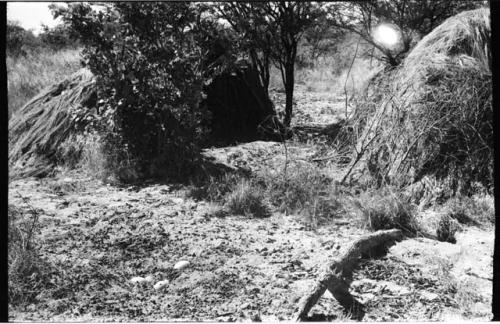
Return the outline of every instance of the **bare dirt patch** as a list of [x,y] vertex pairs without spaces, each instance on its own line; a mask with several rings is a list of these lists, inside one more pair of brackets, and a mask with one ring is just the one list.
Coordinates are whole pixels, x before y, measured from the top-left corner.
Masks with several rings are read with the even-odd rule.
[[[308,230],[301,217],[274,213],[270,218],[259,219],[240,216],[212,217],[207,214],[210,203],[186,198],[181,189],[172,186],[152,184],[141,188],[104,185],[74,174],[72,179],[78,186],[61,194],[53,192],[51,183],[59,183],[64,179],[41,180],[29,179],[12,181],[9,187],[9,203],[20,206],[26,203],[19,197],[25,197],[33,207],[40,210],[41,231],[37,242],[41,256],[51,267],[44,289],[39,291],[34,303],[21,307],[10,307],[12,320],[213,320],[271,320],[290,319],[299,299],[310,287],[316,278],[318,269],[328,260],[338,254],[338,250],[367,231],[338,219],[320,227],[315,231]],[[409,239],[396,245],[386,259],[370,261],[359,269],[351,286],[353,292],[367,307],[366,320],[408,320],[445,319],[457,311],[464,318],[488,318],[491,299],[491,277],[492,233],[473,228],[458,235],[456,245],[425,239]],[[330,294],[326,293],[310,313],[312,319],[346,319],[341,307]],[[142,284],[132,284],[129,280],[136,276],[153,276],[153,281]],[[189,261],[189,266],[181,270],[172,268],[180,260]],[[169,280],[164,288],[156,290],[152,285],[163,280]],[[439,256],[441,261],[431,261]],[[459,285],[470,282],[468,287]]]

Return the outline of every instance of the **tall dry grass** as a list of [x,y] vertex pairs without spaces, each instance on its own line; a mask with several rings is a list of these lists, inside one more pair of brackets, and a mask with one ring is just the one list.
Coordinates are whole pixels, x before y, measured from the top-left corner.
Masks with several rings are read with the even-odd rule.
[[[351,98],[361,93],[365,88],[369,80],[381,69],[381,65],[378,61],[360,57],[355,59],[351,67],[343,67],[339,68],[335,57],[321,59],[312,67],[296,67],[295,72],[295,81],[296,89],[300,86],[309,92],[328,93],[329,96],[343,96],[347,93],[348,97]],[[280,71],[273,66],[270,70],[270,88],[284,93],[284,87],[281,78]]]
[[6,61],[7,67],[8,93],[8,114],[10,119],[11,115],[19,109],[43,89],[48,86],[61,81],[75,72],[80,68],[80,49],[68,49],[55,52],[47,49],[44,49],[36,52],[30,52],[26,56],[12,57],[8,56]]
[[360,93],[364,88],[367,83],[380,69],[379,63],[365,58],[356,58],[351,66],[342,68],[339,71],[333,58],[330,62],[326,60],[311,69],[298,70],[297,79],[302,81],[305,85],[307,91],[318,92],[327,92],[333,94],[351,97]]
[[[309,57],[307,53],[302,55],[301,62],[296,63],[295,72],[295,84],[299,86],[303,86],[306,91],[311,92],[315,92],[328,93],[335,96],[343,96],[347,94],[351,98],[363,90],[368,80],[372,78],[382,67],[382,63],[372,56],[374,52],[373,46],[360,39],[357,35],[352,34],[348,34],[342,39],[338,40],[339,43],[336,49],[323,55],[316,59]],[[284,92],[280,71],[273,65],[270,71],[270,87],[282,92]],[[300,44],[298,52],[304,52],[305,50]]]

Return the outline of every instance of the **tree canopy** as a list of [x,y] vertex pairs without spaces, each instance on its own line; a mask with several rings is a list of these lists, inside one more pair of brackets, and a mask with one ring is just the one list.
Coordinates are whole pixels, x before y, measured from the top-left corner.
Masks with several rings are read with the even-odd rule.
[[[328,14],[328,20],[334,26],[356,33],[379,50],[382,55],[382,60],[393,66],[399,64],[404,57],[419,39],[427,34],[446,19],[462,11],[478,8],[485,5],[486,1],[459,1],[437,0],[370,0],[368,1],[338,2],[328,4],[324,7]],[[389,23],[398,27],[402,36],[402,46],[396,50],[387,49],[375,42],[372,36],[373,28],[381,23]]]

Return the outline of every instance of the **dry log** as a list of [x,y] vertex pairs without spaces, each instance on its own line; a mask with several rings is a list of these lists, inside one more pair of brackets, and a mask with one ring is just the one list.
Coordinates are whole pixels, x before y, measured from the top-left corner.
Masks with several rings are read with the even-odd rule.
[[363,317],[362,305],[354,299],[348,290],[352,276],[352,272],[360,260],[364,258],[378,257],[386,253],[389,247],[402,240],[403,236],[402,232],[396,229],[380,231],[364,236],[352,243],[342,255],[326,264],[315,285],[309,293],[301,298],[298,305],[298,309],[293,318],[296,321],[301,321],[306,319],[309,312],[326,290],[327,288],[332,294],[346,310],[351,313],[353,317]]

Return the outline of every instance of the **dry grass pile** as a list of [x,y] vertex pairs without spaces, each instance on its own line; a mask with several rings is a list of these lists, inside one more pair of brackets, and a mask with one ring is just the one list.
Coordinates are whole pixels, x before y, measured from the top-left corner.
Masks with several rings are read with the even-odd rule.
[[375,79],[379,86],[371,95],[377,106],[358,107],[358,112],[366,108],[367,112],[359,114],[357,124],[360,136],[356,136],[356,155],[348,169],[350,173],[356,164],[376,179],[378,184],[389,183],[406,186],[430,174],[445,183],[453,193],[470,191],[478,182],[488,189],[493,185],[493,119],[491,77],[490,19],[489,9],[479,9],[464,12],[450,18],[421,40],[398,69],[386,72]]
[[88,70],[82,69],[60,83],[49,87],[35,97],[13,115],[9,122],[9,169],[11,177],[40,176],[47,174],[57,165],[64,161],[69,153],[77,156],[83,149],[83,142],[80,143],[81,148],[73,147],[68,150],[67,142],[81,130],[82,124],[82,115],[88,112],[96,103],[96,87],[94,78]]
[[37,51],[28,52],[26,56],[13,57],[7,56],[6,60],[8,88],[8,113],[9,117],[18,110],[24,106],[27,102],[50,84],[63,80],[80,69],[80,49],[71,49],[56,51],[45,49]]

